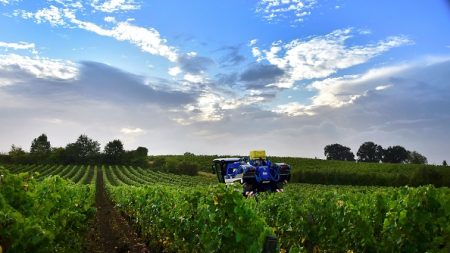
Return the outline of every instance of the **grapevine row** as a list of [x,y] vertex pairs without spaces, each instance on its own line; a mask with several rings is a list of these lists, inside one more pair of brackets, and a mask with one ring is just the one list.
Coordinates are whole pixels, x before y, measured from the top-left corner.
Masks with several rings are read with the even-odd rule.
[[[0,167],[0,218],[0,248],[6,252],[82,252],[82,239],[87,229],[87,222],[94,212],[93,204],[95,191],[92,185],[75,184],[59,177],[48,177],[39,182],[30,174],[12,174]],[[25,173],[26,170],[19,169]]]

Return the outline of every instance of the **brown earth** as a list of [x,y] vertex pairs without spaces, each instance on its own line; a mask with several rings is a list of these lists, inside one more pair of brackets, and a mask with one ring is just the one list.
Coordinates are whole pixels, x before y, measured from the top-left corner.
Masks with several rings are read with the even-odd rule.
[[116,210],[107,196],[104,188],[103,173],[100,168],[97,173],[96,190],[96,205],[97,211],[91,223],[91,225],[87,235],[85,246],[85,252],[102,253],[123,253],[127,252],[134,253],[146,253],[150,252],[146,245],[118,210]]

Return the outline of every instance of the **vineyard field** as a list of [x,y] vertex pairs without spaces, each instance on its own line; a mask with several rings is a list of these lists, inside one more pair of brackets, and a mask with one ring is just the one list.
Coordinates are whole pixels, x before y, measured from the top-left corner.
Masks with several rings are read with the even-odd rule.
[[[333,185],[358,185],[389,186],[402,186],[409,185],[416,186],[432,184],[438,187],[443,186],[450,187],[450,167],[431,165],[405,164],[377,163],[368,163],[315,159],[292,157],[280,157],[274,156],[268,158],[275,162],[283,162],[289,164],[292,168],[292,182]],[[198,164],[200,171],[211,172],[211,161],[220,156],[214,155],[210,156],[206,155],[167,155],[165,156],[152,156],[149,158],[151,162],[161,159],[167,161],[185,161]],[[231,157],[241,157],[238,154]]]
[[[203,176],[183,176],[130,166],[93,166],[26,165],[7,167],[9,171],[23,177],[33,175],[35,184],[47,184],[49,179],[64,182],[70,186],[91,187],[96,181],[97,172],[101,172],[107,193],[117,209],[123,212],[149,246],[161,252],[261,252],[267,236],[276,235],[280,252],[447,252],[450,248],[450,189],[445,187],[437,188],[432,186],[410,187],[344,186],[333,186],[292,183],[286,186],[283,193],[271,194],[263,194],[247,199],[242,196],[241,186],[227,188],[223,185],[217,184],[214,178]],[[64,179],[55,178],[51,175],[57,175]]]
[[[82,247],[82,240],[83,234],[87,229],[87,222],[96,210],[92,207],[94,200],[94,190],[93,185],[86,185],[76,184],[58,177],[47,177],[37,181],[31,173],[11,174],[0,167],[0,247],[8,252],[80,252]],[[29,166],[28,170],[35,170],[35,167]]]

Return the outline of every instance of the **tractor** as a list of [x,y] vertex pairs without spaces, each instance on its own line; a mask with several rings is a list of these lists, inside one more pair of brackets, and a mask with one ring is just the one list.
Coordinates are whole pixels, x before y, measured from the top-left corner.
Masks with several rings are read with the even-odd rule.
[[214,159],[212,167],[213,173],[217,174],[219,182],[229,185],[236,183],[239,183],[243,185],[244,190],[243,194],[247,196],[255,194],[259,192],[278,192],[283,191],[283,185],[289,181],[291,176],[291,170],[290,166],[284,163],[273,163],[267,158],[264,150],[254,150],[256,151],[251,151],[249,157],[221,158]]

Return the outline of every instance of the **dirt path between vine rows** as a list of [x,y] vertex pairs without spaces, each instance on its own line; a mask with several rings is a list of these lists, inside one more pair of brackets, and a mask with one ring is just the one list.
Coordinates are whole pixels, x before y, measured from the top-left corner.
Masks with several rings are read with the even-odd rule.
[[104,253],[123,253],[127,252],[134,253],[148,253],[149,249],[123,216],[115,208],[107,196],[104,188],[103,173],[100,168],[97,173],[96,190],[96,205],[97,211],[87,234],[85,248],[85,252]]

